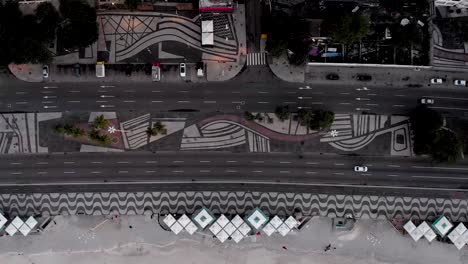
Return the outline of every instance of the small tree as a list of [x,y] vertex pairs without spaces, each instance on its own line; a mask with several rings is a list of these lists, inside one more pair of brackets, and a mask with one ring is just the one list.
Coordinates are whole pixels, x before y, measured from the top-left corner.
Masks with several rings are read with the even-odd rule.
[[96,117],[93,122],[93,128],[98,129],[105,129],[108,125],[108,120],[105,119],[103,115],[100,115]]
[[462,145],[457,136],[456,133],[445,128],[440,128],[435,134],[433,144],[431,144],[431,154],[432,158],[436,161],[441,162],[455,163],[460,155]]
[[329,128],[332,124],[334,120],[334,113],[330,111],[316,110],[318,111],[314,111],[312,120],[311,121],[309,127],[312,129],[324,129]]
[[153,127],[148,127],[146,131],[147,135],[150,136],[156,136],[160,134],[164,135],[167,134],[167,129],[166,129],[164,124],[163,124],[159,121],[154,124],[153,123]]
[[101,135],[99,131],[94,129],[89,133],[89,138],[94,141],[101,145],[109,145],[111,142],[111,140],[109,136],[107,135]]
[[277,106],[275,110],[275,114],[278,119],[282,121],[289,119],[290,115],[289,106],[285,105],[287,106]]
[[255,120],[255,116],[250,112],[249,111],[245,111],[244,114],[244,118],[249,121],[251,121]]
[[312,112],[308,110],[302,109],[301,109],[297,112],[298,114],[298,120],[301,126],[309,126],[312,120],[313,116]]
[[336,42],[340,42],[347,45],[358,42],[365,36],[369,33],[369,22],[367,18],[363,16],[356,14],[348,15],[343,17],[338,24],[337,28],[333,34],[333,40]]
[[257,121],[262,122],[264,119],[262,114],[261,113],[257,113],[255,116],[255,120],[259,120]]

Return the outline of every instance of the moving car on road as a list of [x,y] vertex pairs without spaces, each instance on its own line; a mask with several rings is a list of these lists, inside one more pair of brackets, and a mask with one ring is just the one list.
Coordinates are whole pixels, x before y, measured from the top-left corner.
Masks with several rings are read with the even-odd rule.
[[186,77],[186,64],[184,63],[180,63],[180,76],[182,77]]
[[42,69],[43,78],[45,78],[45,79],[49,77],[49,67],[46,65],[44,65]]
[[367,166],[359,165],[358,165],[354,167],[354,171],[357,172],[367,172],[368,170]]
[[160,75],[160,63],[158,62],[153,62],[152,69],[152,74],[151,72],[152,77],[152,81],[160,81],[161,76]]
[[445,80],[442,78],[434,77],[436,78],[432,78],[431,80],[431,84],[440,84],[444,83]]
[[421,104],[426,105],[433,105],[435,103],[434,99],[430,98],[429,98],[423,97],[425,98],[421,98],[419,101]]
[[466,86],[466,80],[459,79],[455,79],[457,80],[454,80],[454,85],[457,86]]
[[339,75],[334,73],[331,73],[326,75],[326,79],[331,80],[339,80]]
[[372,76],[367,74],[358,74],[356,77],[357,80],[362,81],[370,81],[372,80]]

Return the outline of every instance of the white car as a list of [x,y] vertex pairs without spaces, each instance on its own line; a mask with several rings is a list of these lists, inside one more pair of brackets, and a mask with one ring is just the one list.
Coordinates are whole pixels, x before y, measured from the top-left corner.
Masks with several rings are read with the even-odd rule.
[[466,86],[466,80],[465,80],[458,79],[454,80],[454,85],[457,86]]
[[421,98],[420,101],[421,104],[428,105],[433,105],[435,103],[434,99],[430,98]]
[[354,169],[355,172],[367,172],[368,170],[367,166],[363,166],[357,165],[359,166],[355,166]]
[[431,80],[431,84],[442,84],[444,81],[444,79],[440,78],[432,78]]
[[44,65],[42,69],[43,78],[48,78],[49,76],[49,67],[46,65]]
[[184,63],[180,63],[180,76],[182,77],[186,77],[186,64]]
[[152,79],[153,83],[155,81],[160,81],[161,77],[160,72],[160,67],[158,66],[154,66],[153,64],[152,69]]

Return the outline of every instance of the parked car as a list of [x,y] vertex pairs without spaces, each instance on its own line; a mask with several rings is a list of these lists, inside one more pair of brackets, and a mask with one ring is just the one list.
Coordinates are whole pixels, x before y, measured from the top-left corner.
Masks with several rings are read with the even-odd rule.
[[454,80],[454,85],[457,86],[466,86],[466,80],[459,79],[455,79],[457,80]]
[[433,105],[435,103],[434,99],[430,98],[429,98],[423,97],[425,98],[422,98],[418,101],[422,104],[427,105]]
[[105,69],[104,62],[100,61],[96,62],[96,77],[101,78],[105,77]]
[[367,166],[359,165],[358,165],[354,167],[354,171],[357,172],[367,172],[368,170]]
[[160,81],[161,78],[160,73],[160,63],[158,62],[154,62],[152,66],[151,74],[152,76],[152,81]]
[[182,77],[186,77],[186,64],[184,63],[180,63],[180,76]]
[[334,73],[331,73],[326,75],[326,79],[331,80],[339,80],[339,75]]
[[431,80],[431,84],[440,84],[444,83],[445,80],[442,78],[434,77],[436,78],[432,78]]
[[44,65],[42,69],[43,78],[48,78],[49,76],[49,67],[46,65]]
[[359,74],[356,76],[357,80],[362,81],[370,81],[372,80],[372,76],[367,74]]

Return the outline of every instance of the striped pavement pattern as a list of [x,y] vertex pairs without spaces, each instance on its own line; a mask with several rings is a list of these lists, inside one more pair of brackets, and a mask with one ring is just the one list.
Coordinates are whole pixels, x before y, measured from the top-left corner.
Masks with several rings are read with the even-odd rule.
[[247,54],[247,66],[262,65],[266,65],[266,53],[251,53]]
[[136,149],[143,146],[147,144],[148,140],[148,135],[145,133],[150,124],[150,114],[146,114],[136,118],[126,121],[120,124],[120,129],[123,131],[125,148]]

